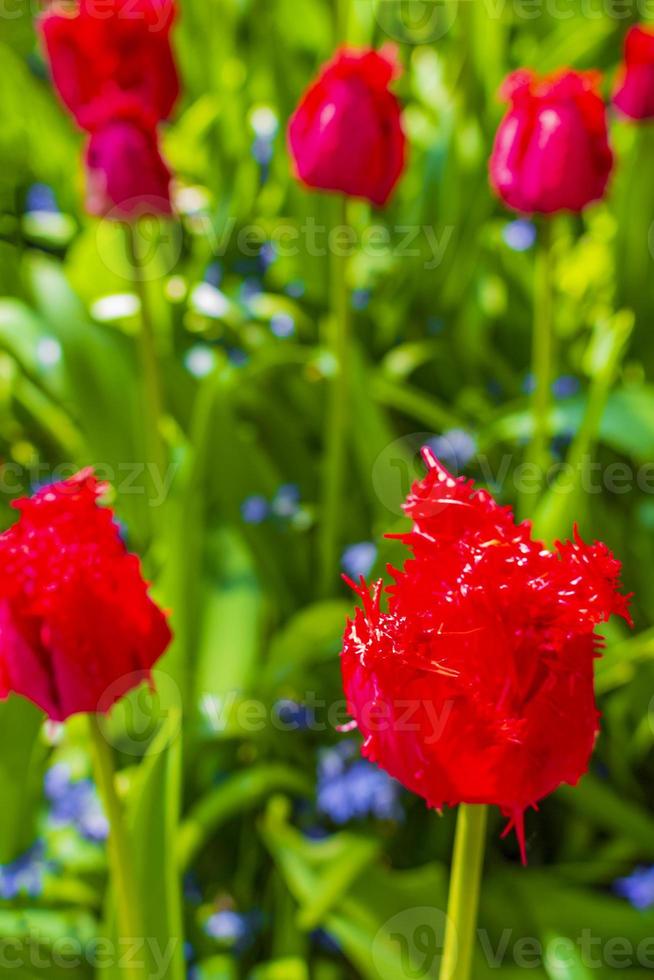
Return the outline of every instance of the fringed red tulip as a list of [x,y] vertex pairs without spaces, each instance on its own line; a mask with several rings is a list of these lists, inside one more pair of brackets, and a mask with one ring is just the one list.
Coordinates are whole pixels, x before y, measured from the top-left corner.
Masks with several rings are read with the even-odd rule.
[[[531,536],[530,523],[516,524],[509,508],[500,507],[485,490],[475,491],[471,481],[453,477],[425,450],[428,473],[412,490],[404,509],[414,522],[412,531],[400,537],[414,554],[401,571],[390,569],[395,583],[384,591],[381,583],[353,585],[364,603],[346,629],[342,658],[343,681],[350,711],[364,739],[363,754],[437,809],[462,803],[497,805],[516,829],[524,856],[523,813],[563,783],[575,784],[586,770],[598,731],[598,713],[594,699],[593,662],[602,645],[594,627],[614,613],[629,620],[628,601],[619,591],[620,564],[602,543],[586,545],[579,536],[551,551]],[[387,609],[381,604],[386,591]]]
[[106,488],[87,470],[68,480],[45,487],[31,497],[16,502],[20,520],[0,536],[0,696],[4,698],[13,692],[31,700],[57,722],[81,712],[106,712],[113,703],[142,681],[150,680],[152,668],[170,642],[171,634],[165,615],[150,599],[137,556],[127,553],[111,510],[97,503]]

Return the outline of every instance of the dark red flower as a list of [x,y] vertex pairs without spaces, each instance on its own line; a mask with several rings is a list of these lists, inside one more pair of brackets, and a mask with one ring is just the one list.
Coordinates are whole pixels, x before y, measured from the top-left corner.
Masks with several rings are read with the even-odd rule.
[[170,643],[171,635],[164,613],[150,599],[137,556],[127,553],[111,510],[98,505],[98,498],[107,489],[87,470],[68,480],[42,488],[32,497],[15,502],[20,520],[0,536],[0,698],[16,692],[42,708],[52,720],[61,721],[76,713],[104,711],[141,681],[150,679],[150,670]]
[[115,219],[131,220],[145,214],[171,214],[170,190],[171,174],[159,151],[156,131],[136,119],[116,117],[92,132],[86,154],[87,186],[86,211],[97,216],[109,216]]
[[511,105],[499,127],[490,161],[490,181],[496,192],[509,207],[520,212],[549,214],[564,210],[579,212],[590,203],[603,197],[613,167],[613,156],[608,140],[605,106],[597,89],[599,76],[595,73],[581,73],[565,70],[544,79],[537,79],[531,71],[521,70],[510,75],[502,87],[502,95]]
[[636,120],[645,120],[654,118],[654,32],[651,27],[635,26],[628,31],[625,39],[624,54],[624,61],[613,98],[614,104],[624,115]]
[[65,8],[54,8],[41,18],[41,28],[55,86],[62,100],[80,127],[92,134],[86,155],[88,185],[87,206],[91,213],[129,220],[143,213],[169,214],[171,210],[169,191],[170,175],[158,149],[157,124],[169,116],[179,95],[179,82],[170,40],[170,33],[176,10],[174,0],[82,0],[72,14]]
[[366,199],[379,207],[386,204],[405,167],[406,141],[399,102],[389,88],[390,82],[399,72],[393,50],[388,48],[382,50],[341,48],[323,69],[304,95],[289,123],[288,139],[297,177],[308,186]]
[[[587,768],[598,730],[598,713],[594,699],[593,662],[602,645],[594,627],[615,613],[629,620],[628,600],[618,592],[620,565],[603,544],[586,545],[575,530],[574,543],[558,544],[553,552],[532,538],[529,521],[516,526],[509,508],[500,507],[485,490],[475,491],[471,480],[452,477],[427,450],[424,454],[429,473],[412,490],[404,509],[414,522],[412,531],[400,537],[414,554],[401,571],[389,568],[395,583],[384,590],[381,584],[353,586],[364,603],[347,626],[342,655],[343,681],[350,711],[364,738],[363,754],[436,808],[464,803],[497,805],[516,828],[524,854],[523,812],[564,782],[575,784]],[[389,594],[387,612],[382,607],[382,592]]]

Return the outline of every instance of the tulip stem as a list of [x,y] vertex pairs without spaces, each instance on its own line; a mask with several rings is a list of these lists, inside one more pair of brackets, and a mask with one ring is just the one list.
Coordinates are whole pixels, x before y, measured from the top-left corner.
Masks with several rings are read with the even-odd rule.
[[144,274],[144,268],[139,249],[136,227],[128,222],[125,226],[128,258],[132,269],[134,289],[138,297],[140,306],[140,328],[138,337],[143,390],[143,396],[146,424],[146,441],[147,453],[151,458],[147,461],[158,467],[160,480],[165,478],[166,454],[160,430],[160,423],[163,412],[163,403],[155,336],[154,323],[150,308]]
[[523,492],[521,502],[521,518],[530,517],[541,493],[551,458],[549,446],[550,440],[551,389],[552,379],[554,304],[552,219],[545,219],[541,224],[535,264],[533,335],[532,348],[532,368],[533,384],[532,407],[533,433],[525,458],[533,474],[525,477],[530,485]]
[[[119,936],[122,942],[134,942],[134,950],[137,954],[144,935],[141,919],[141,907],[135,875],[135,865],[122,806],[117,794],[115,784],[115,771],[112,750],[105,737],[96,715],[90,714],[88,718],[95,778],[101,801],[109,824],[108,857]],[[140,980],[144,972],[135,962],[125,968],[127,980]]]
[[470,980],[474,955],[481,878],[483,867],[487,818],[487,807],[483,805],[471,805],[461,804],[458,811],[457,824],[450,884],[444,947],[439,980]]
[[[344,504],[343,495],[346,455],[346,439],[349,414],[349,397],[348,361],[350,330],[349,292],[347,278],[347,258],[339,248],[333,248],[331,258],[331,310],[329,320],[328,348],[330,357],[330,369],[334,374],[330,377],[324,441],[325,448],[322,511],[320,531],[320,593],[323,597],[329,595],[336,577],[340,539],[341,516]],[[340,224],[347,225],[348,217],[347,197],[343,196],[339,201],[338,215]]]

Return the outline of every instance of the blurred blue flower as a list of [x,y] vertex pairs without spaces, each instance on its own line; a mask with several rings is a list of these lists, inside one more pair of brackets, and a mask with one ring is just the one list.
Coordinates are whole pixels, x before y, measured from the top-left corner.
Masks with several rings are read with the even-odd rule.
[[291,337],[295,332],[295,320],[289,313],[279,312],[272,316],[270,322],[270,328],[273,335],[281,339]]
[[321,950],[328,953],[342,953],[342,948],[335,938],[330,935],[326,930],[321,928],[314,930],[311,934],[311,938],[316,946]]
[[212,938],[232,943],[236,943],[244,938],[248,930],[247,920],[245,916],[239,914],[231,910],[223,910],[213,914],[205,924],[205,932]]
[[654,906],[654,865],[649,867],[639,866],[629,876],[618,879],[614,882],[614,889],[618,895],[628,900],[635,908],[643,910]]
[[109,828],[93,781],[89,779],[72,781],[69,768],[64,764],[60,763],[49,769],[45,776],[44,785],[45,794],[50,804],[49,821],[54,828],[73,827],[87,840],[98,842],[106,840]]
[[377,558],[378,550],[376,546],[373,542],[361,542],[352,545],[346,548],[341,557],[341,568],[353,581],[358,582],[361,577],[367,578]]
[[272,511],[277,517],[284,518],[291,518],[296,514],[299,506],[300,498],[300,492],[299,487],[295,484],[285,484],[279,488],[272,503]]
[[252,276],[249,276],[242,284],[240,290],[240,301],[246,305],[259,296],[262,292],[262,285],[259,279]]
[[205,271],[204,281],[216,288],[219,288],[223,279],[223,267],[219,261],[215,261],[208,265]]
[[580,382],[577,377],[570,375],[563,375],[555,380],[552,385],[552,390],[554,395],[559,398],[565,398],[574,396],[580,391]]
[[287,295],[293,298],[300,298],[305,294],[306,286],[302,280],[293,280],[286,285],[285,290]]
[[190,374],[199,379],[207,376],[213,371],[216,362],[213,350],[209,347],[201,343],[190,348],[184,355],[184,363],[186,368]]
[[43,183],[35,183],[27,191],[25,203],[25,213],[40,212],[59,213],[59,208],[52,188]]
[[269,138],[265,136],[256,136],[252,144],[252,154],[255,160],[263,167],[267,167],[272,160],[274,148],[273,141]]
[[371,289],[357,288],[352,290],[351,299],[351,304],[354,309],[358,311],[361,311],[367,308],[371,299]]
[[248,497],[244,500],[241,506],[241,514],[245,523],[257,525],[263,523],[269,515],[269,504],[265,497],[261,495],[256,494]]
[[246,351],[241,348],[235,347],[227,347],[226,351],[229,362],[236,367],[241,367],[248,363],[249,357]]
[[460,472],[474,456],[477,450],[476,442],[473,435],[463,429],[451,429],[439,436],[429,440],[428,444],[439,460],[456,473]]
[[503,239],[508,247],[515,251],[521,252],[526,251],[534,245],[537,235],[537,231],[533,222],[525,219],[517,219],[505,225],[502,232]]
[[39,840],[24,854],[11,863],[4,865],[0,865],[0,897],[8,900],[13,899],[21,895],[25,895],[31,898],[37,898],[42,894],[45,874],[49,867],[44,857],[45,849],[43,841]]
[[307,730],[313,722],[315,717],[313,710],[305,705],[290,699],[279,699],[274,706],[274,711],[280,722],[285,728],[295,730]]
[[251,943],[260,925],[260,913],[255,911],[245,914],[241,914],[229,909],[223,909],[213,914],[205,923],[204,928],[207,935],[217,941],[229,947],[238,953],[243,952]]
[[259,259],[261,267],[264,272],[273,264],[277,257],[277,253],[273,242],[264,242],[261,247],[259,254]]
[[376,766],[360,757],[357,744],[352,741],[343,741],[334,747],[322,750],[319,755],[317,778],[317,809],[337,824],[342,825],[353,819],[361,819],[369,816],[386,820],[400,820],[403,815],[400,799],[401,785]]

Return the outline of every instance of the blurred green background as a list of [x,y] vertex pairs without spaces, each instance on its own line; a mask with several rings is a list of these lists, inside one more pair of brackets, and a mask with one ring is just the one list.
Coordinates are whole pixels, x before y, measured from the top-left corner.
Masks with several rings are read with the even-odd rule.
[[[12,498],[91,463],[112,482],[128,545],[142,556],[158,598],[171,612],[177,639],[160,667],[158,697],[140,690],[115,712],[107,729],[121,760],[121,784],[138,848],[149,935],[173,951],[166,966],[151,964],[152,976],[206,980],[339,980],[437,977],[455,814],[438,816],[358,758],[356,735],[335,731],[344,721],[338,657],[344,621],[354,602],[335,570],[331,598],[319,600],[316,534],[324,469],[321,446],[326,390],[335,365],[324,344],[329,311],[329,234],[335,203],[294,183],[285,146],[285,125],[302,91],[335,46],[334,9],[324,0],[183,0],[174,38],[185,92],[163,142],[175,174],[178,223],[142,223],[139,231],[166,392],[165,434],[173,462],[165,475],[147,469],[136,350],[139,306],[119,227],[83,215],[82,139],[53,97],[27,5],[5,6],[0,23],[0,503],[6,526]],[[404,556],[383,534],[403,527],[399,504],[421,469],[416,450],[430,440],[448,466],[490,487],[503,503],[516,503],[515,480],[531,430],[529,407],[533,268],[538,228],[505,212],[488,189],[487,160],[501,112],[497,86],[512,68],[600,67],[608,96],[627,27],[642,16],[645,4],[516,0],[351,0],[348,37],[357,44],[396,42],[405,71],[396,88],[406,108],[411,164],[388,211],[376,214],[359,202],[350,211],[358,242],[348,263],[355,342],[351,351],[346,503],[341,515],[342,571],[375,575]],[[576,519],[585,537],[604,539],[624,563],[625,587],[634,593],[635,632],[611,624],[597,674],[604,723],[590,773],[576,789],[564,788],[527,817],[529,868],[521,869],[515,840],[500,840],[502,817],[492,814],[475,978],[531,976],[559,980],[648,975],[654,968],[654,627],[654,340],[654,129],[610,119],[618,164],[608,199],[583,215],[558,219],[555,232],[556,364],[551,434],[554,460],[584,461],[572,493],[550,493],[536,516],[545,537],[568,536]],[[0,947],[3,969],[22,977],[121,977],[115,958],[97,955],[106,885],[105,825],[92,787],[84,721],[45,727],[37,710],[13,700],[0,707]]]

